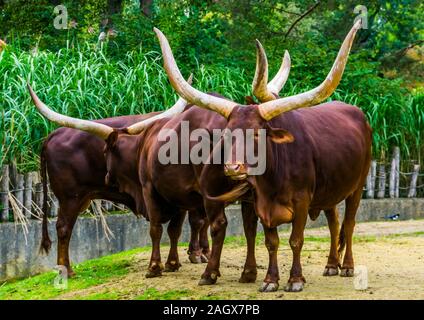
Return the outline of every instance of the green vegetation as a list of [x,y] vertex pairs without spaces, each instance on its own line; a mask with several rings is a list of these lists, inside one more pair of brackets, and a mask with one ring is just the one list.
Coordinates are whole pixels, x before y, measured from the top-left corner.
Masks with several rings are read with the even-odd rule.
[[129,271],[134,255],[143,251],[150,250],[150,247],[140,249],[136,249],[100,258],[87,261],[75,266],[76,277],[68,279],[68,289],[62,290],[54,287],[54,280],[57,274],[54,272],[50,272],[20,280],[4,283],[0,285],[0,300],[9,299],[50,299],[65,293],[82,289],[101,284],[126,275]]
[[[139,259],[135,259],[139,253],[151,251],[151,247],[143,247],[84,262],[75,266],[77,276],[68,280],[68,289],[63,290],[57,289],[52,285],[57,273],[49,272],[25,279],[6,282],[0,285],[0,300],[9,299],[53,299],[65,295],[71,299],[105,300],[112,299],[126,299],[130,297],[134,299],[145,300],[170,299],[189,299],[194,295],[193,291],[184,288],[171,290],[165,290],[153,287],[148,287],[140,294],[134,296],[133,288],[121,287],[117,290],[112,290],[106,286],[116,282],[139,268]],[[364,243],[380,241],[400,241],[404,238],[417,237],[422,237],[424,232],[412,232],[414,233],[392,234],[385,236],[354,236],[354,243]],[[305,247],[312,243],[314,247],[323,244],[326,252],[330,240],[328,236],[306,236],[305,241]],[[225,247],[245,248],[245,236],[231,236],[225,238]],[[207,300],[220,299],[220,295],[212,294],[206,294],[197,298]],[[287,236],[280,236],[281,250],[290,250],[287,245]],[[264,244],[264,233],[259,233],[257,237],[258,251]],[[106,285],[103,289],[102,285],[93,292],[86,292],[78,293],[79,290],[92,288],[102,284]],[[310,256],[310,250],[303,249],[303,255]],[[163,246],[163,252],[167,252],[169,246]],[[180,247],[187,247],[188,244],[180,243]],[[313,251],[319,250],[315,247]]]
[[[55,0],[0,2],[0,37],[9,44],[0,54],[0,139],[1,143],[0,164],[16,159],[21,170],[25,171],[37,168],[41,142],[54,127],[39,115],[31,104],[26,88],[26,81],[32,83],[40,97],[57,111],[81,118],[92,119],[162,110],[172,104],[176,98],[163,70],[157,42],[152,30],[153,26],[159,27],[168,37],[184,76],[194,73],[194,86],[205,91],[216,91],[243,104],[245,95],[250,95],[255,62],[254,38],[260,39],[267,51],[271,76],[276,72],[285,49],[289,50],[292,58],[292,68],[289,81],[282,92],[283,96],[299,93],[319,84],[330,68],[341,42],[356,16],[354,12],[356,1],[320,1],[316,7],[313,0],[280,1],[274,0],[259,1],[241,0],[200,1],[196,0],[171,1],[161,0],[141,1],[143,11],[136,0],[114,1],[116,8],[110,8],[107,0],[67,1],[62,2],[68,9],[69,30],[57,30],[53,26]],[[422,80],[424,75],[424,3],[417,0],[362,1],[368,12],[368,29],[359,32],[340,86],[331,98],[358,105],[366,114],[374,131],[373,152],[377,159],[386,160],[390,157],[393,146],[400,146],[403,159],[422,161],[424,153],[424,93]],[[108,34],[104,42],[98,40],[101,30]],[[295,25],[296,20],[311,8],[310,12]]]
[[[37,157],[42,141],[54,126],[39,114],[30,100],[26,86],[28,80],[43,101],[59,112],[84,119],[94,119],[162,110],[175,102],[177,98],[168,83],[167,77],[161,66],[161,57],[155,52],[129,52],[123,60],[113,60],[107,56],[107,48],[91,48],[87,46],[79,49],[63,49],[57,52],[42,52],[31,54],[24,51],[9,49],[0,53],[0,91],[3,95],[2,107],[6,104],[0,120],[0,138],[2,142],[1,163],[16,158],[22,169],[35,169],[38,165]],[[229,72],[223,69],[210,68],[199,66],[194,72],[196,86],[207,91],[209,87],[223,93],[228,97],[242,101],[242,94],[248,92],[249,81],[242,70]]]

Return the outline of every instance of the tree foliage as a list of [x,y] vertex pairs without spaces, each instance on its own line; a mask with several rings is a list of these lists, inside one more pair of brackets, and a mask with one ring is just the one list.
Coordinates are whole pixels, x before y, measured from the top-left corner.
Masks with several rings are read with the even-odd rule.
[[[270,75],[274,74],[279,67],[284,50],[288,50],[292,58],[292,68],[289,81],[283,94],[297,93],[318,85],[331,67],[341,42],[359,14],[354,12],[359,1],[349,0],[291,0],[283,2],[278,0],[181,0],[177,1],[161,0],[82,0],[78,1],[28,0],[0,0],[0,38],[19,50],[32,52],[43,51],[57,53],[66,48],[70,50],[87,52],[87,48],[105,55],[110,63],[120,65],[136,52],[160,51],[152,27],[158,27],[167,35],[181,68],[186,75],[193,70],[201,70],[202,65],[222,70],[220,74],[237,73],[245,69],[245,79],[252,79],[255,65],[255,39],[259,39],[266,49],[270,66]],[[366,112],[376,131],[374,144],[377,156],[383,157],[393,145],[404,144],[414,157],[422,158],[423,147],[417,146],[424,137],[424,120],[414,122],[415,129],[402,133],[399,123],[405,126],[407,122],[403,117],[424,118],[423,94],[424,62],[424,2],[419,0],[365,0],[360,3],[366,8],[368,28],[360,31],[354,44],[343,79],[333,98],[356,104]],[[59,2],[67,7],[69,28],[65,30],[58,30],[53,27],[54,14],[53,9]],[[102,32],[105,42],[100,43]],[[242,89],[237,95],[246,94]],[[57,61],[58,66],[65,62]]]

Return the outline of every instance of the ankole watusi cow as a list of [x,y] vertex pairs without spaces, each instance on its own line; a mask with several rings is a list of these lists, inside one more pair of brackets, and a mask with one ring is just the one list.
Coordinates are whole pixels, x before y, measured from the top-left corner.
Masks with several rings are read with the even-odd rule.
[[[145,210],[142,205],[142,197],[137,188],[129,188],[123,192],[114,184],[104,181],[107,173],[104,155],[105,141],[95,135],[76,129],[62,127],[51,133],[43,144],[41,155],[41,164],[44,193],[42,239],[41,250],[48,253],[52,244],[48,234],[47,221],[47,173],[49,177],[51,188],[59,202],[59,211],[56,225],[58,242],[57,264],[66,266],[71,277],[74,273],[69,260],[69,244],[73,228],[79,214],[89,206],[91,200],[98,199],[104,199],[124,204],[128,207],[138,216],[145,215]],[[191,229],[191,237],[189,247],[190,261],[196,263],[207,260],[199,253],[207,255],[209,251],[207,232],[208,225],[206,219],[201,219],[197,213],[189,212],[189,218]],[[124,116],[97,120],[94,122],[115,128],[127,127],[147,119],[154,120],[159,113],[151,113],[146,115],[140,115]],[[182,98],[170,109],[182,109],[186,103]],[[123,159],[120,164],[124,169],[131,159]],[[196,252],[192,248],[198,248]],[[170,228],[171,234],[174,229]]]
[[[131,194],[131,199],[135,200],[135,207],[146,206],[146,213],[150,221],[151,234],[153,245],[152,256],[147,276],[151,277],[160,275],[162,267],[160,258],[159,243],[162,232],[162,223],[171,219],[171,225],[175,225],[175,230],[179,230],[178,226],[183,222],[179,214],[181,208],[197,212],[197,216],[193,214],[188,218],[193,218],[193,229],[204,220],[204,213],[203,200],[200,194],[198,180],[201,170],[201,166],[182,165],[172,166],[162,166],[157,160],[157,149],[162,144],[158,142],[157,135],[162,127],[178,127],[178,119],[173,120],[168,126],[168,119],[157,120],[148,127],[145,122],[126,128],[114,129],[104,126],[100,129],[86,121],[82,122],[77,119],[61,116],[48,109],[29,88],[32,98],[41,113],[51,120],[60,124],[87,131],[106,141],[105,153],[106,159],[107,175],[106,179],[108,185],[117,185],[121,192]],[[242,212],[244,227],[247,239],[248,251],[245,267],[240,282],[251,282],[256,280],[256,265],[254,250],[257,222],[257,218],[250,203],[242,202]],[[226,128],[226,119],[216,113],[193,106],[189,108],[191,122],[195,128]],[[286,52],[282,66],[271,83],[277,96],[287,79],[290,61]],[[174,256],[170,253],[166,267],[175,271],[179,266],[178,257],[175,249]],[[196,253],[201,249],[196,241],[192,241],[194,245],[189,248]],[[202,238],[204,243],[203,248],[207,247],[207,238]],[[232,188],[232,181],[222,188]],[[143,133],[136,135],[141,129],[145,129]],[[125,166],[122,166],[122,159],[125,159]],[[177,233],[175,241],[179,239]]]
[[[279,274],[277,260],[277,253],[279,242],[277,226],[283,223],[292,223],[292,231],[289,242],[293,253],[293,260],[286,291],[302,291],[305,281],[302,272],[300,256],[304,238],[303,234],[308,215],[314,220],[323,209],[328,219],[332,242],[330,253],[324,275],[338,274],[339,260],[345,246],[346,250],[341,267],[341,276],[352,276],[354,267],[352,251],[352,237],[357,209],[361,198],[363,185],[370,165],[372,132],[363,113],[359,108],[337,101],[316,105],[330,96],[340,82],[355,35],[361,25],[359,20],[349,32],[340,49],[332,68],[327,77],[318,87],[297,95],[268,101],[260,104],[242,106],[228,100],[206,94],[195,89],[184,80],[177,66],[167,39],[159,30],[155,29],[160,42],[166,71],[172,85],[179,95],[189,102],[222,115],[227,121],[226,128],[230,130],[241,129],[247,134],[247,130],[254,129],[256,139],[264,132],[259,129],[266,129],[265,172],[259,175],[251,175],[254,168],[244,159],[228,162],[223,165],[206,164],[201,172],[200,189],[205,198],[205,206],[212,233],[212,250],[210,259],[201,279],[201,284],[214,284],[219,274],[219,261],[225,235],[226,222],[223,206],[218,203],[239,196],[241,192],[253,192],[255,210],[264,228],[266,244],[269,254],[269,267],[260,291],[274,291],[278,289]],[[346,205],[344,220],[339,233],[336,205],[345,199]],[[222,187],[229,184],[229,179],[238,185],[226,194]],[[232,146],[233,154],[240,146],[236,139]],[[259,146],[256,140],[255,149]]]

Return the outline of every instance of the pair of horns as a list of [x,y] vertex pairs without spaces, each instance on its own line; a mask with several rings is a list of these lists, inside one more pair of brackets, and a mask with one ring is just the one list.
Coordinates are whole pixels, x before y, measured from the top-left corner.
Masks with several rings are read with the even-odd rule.
[[252,85],[252,91],[255,97],[259,99],[260,102],[265,102],[278,99],[279,93],[284,86],[288,78],[290,70],[291,65],[291,61],[290,56],[286,49],[282,62],[281,66],[274,78],[268,83],[268,63],[266,54],[264,49],[261,43],[257,39],[256,41],[257,54],[256,61],[256,67],[254,79]]
[[[105,141],[114,130],[113,128],[103,124],[87,120],[75,118],[60,114],[52,110],[40,100],[29,84],[27,84],[31,97],[35,105],[42,115],[51,121],[61,126],[82,130],[97,136]],[[125,129],[130,134],[134,135],[139,133],[145,129],[149,125],[155,121],[163,118],[172,116],[183,112],[187,104],[187,103],[181,96],[174,105],[166,111],[147,119],[136,123]],[[191,84],[192,80],[192,76],[191,74],[187,82]]]
[[[258,110],[262,118],[268,121],[281,114],[296,109],[315,105],[329,97],[335,90],[340,82],[354,38],[361,25],[361,21],[359,19],[353,26],[343,42],[335,61],[329,73],[324,81],[317,87],[309,91],[293,96],[267,101],[258,105]],[[237,103],[221,98],[212,96],[204,93],[194,88],[184,80],[178,67],[167,39],[159,29],[153,28],[159,40],[163,56],[164,66],[171,84],[178,94],[189,102],[203,108],[217,112],[226,118],[228,118]],[[271,90],[267,88],[267,94]],[[264,88],[264,84],[259,87]],[[267,82],[262,80],[263,84]]]

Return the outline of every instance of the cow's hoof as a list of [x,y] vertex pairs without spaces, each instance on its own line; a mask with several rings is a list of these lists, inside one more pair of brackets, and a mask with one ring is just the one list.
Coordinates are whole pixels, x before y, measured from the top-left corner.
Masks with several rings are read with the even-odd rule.
[[276,283],[263,282],[259,289],[259,292],[274,292],[278,290],[280,284]]
[[354,275],[354,268],[341,268],[340,275],[342,277],[353,277]]
[[162,271],[160,270],[148,270],[145,276],[147,278],[153,278],[162,276]]
[[284,291],[289,292],[298,292],[302,291],[304,287],[304,283],[300,281],[301,282],[290,282],[284,287]]
[[216,283],[218,275],[215,273],[211,273],[210,275],[206,276],[202,276],[202,277],[199,282],[198,285],[202,286],[203,285],[212,285]]
[[323,273],[323,276],[333,276],[338,275],[338,268],[336,267],[325,267],[325,269]]
[[257,277],[257,273],[256,271],[244,270],[241,275],[240,279],[239,280],[240,283],[253,283],[255,282]]
[[200,259],[201,259],[201,263],[208,263],[209,259],[207,255],[203,254],[201,254]]
[[181,266],[181,264],[177,261],[170,261],[172,262],[167,262],[165,265],[164,272],[173,272],[178,271]]
[[193,264],[199,264],[203,262],[200,255],[197,255],[192,253],[192,254],[189,255],[189,261]]
[[151,278],[158,277],[162,276],[162,270],[164,269],[162,263],[153,262],[148,269],[148,270],[145,276],[147,277],[145,278]]

